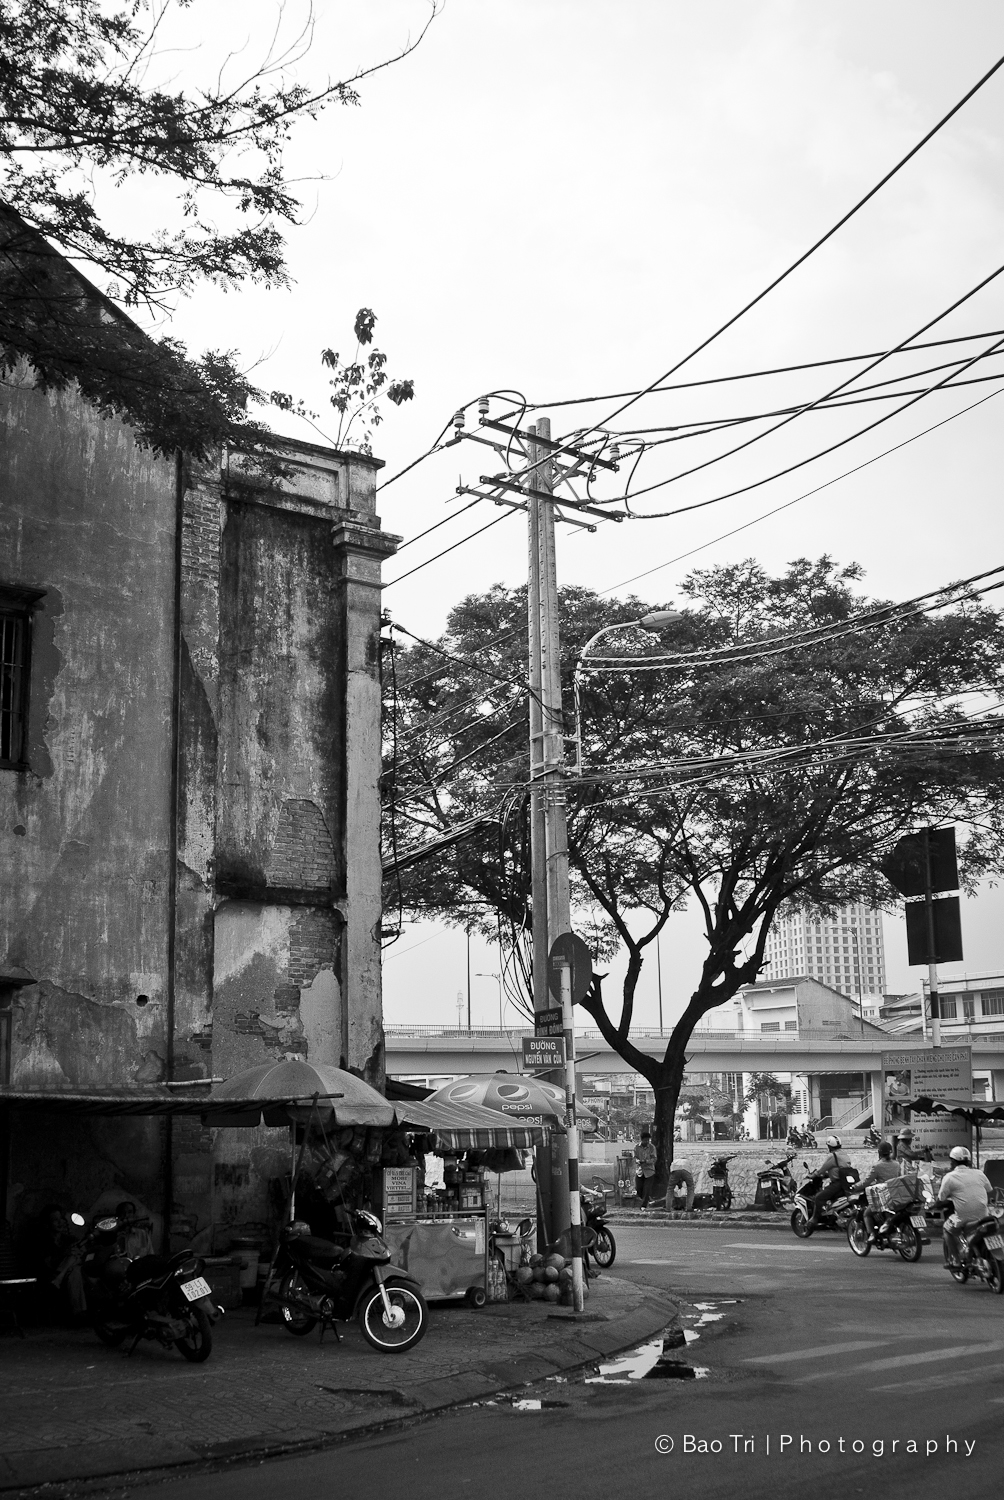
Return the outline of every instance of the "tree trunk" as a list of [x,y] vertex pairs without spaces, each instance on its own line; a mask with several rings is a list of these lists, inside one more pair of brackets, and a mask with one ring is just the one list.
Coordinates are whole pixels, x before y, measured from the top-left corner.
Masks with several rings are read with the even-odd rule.
[[674,1047],[671,1040],[665,1060],[659,1065],[657,1075],[652,1081],[655,1089],[655,1108],[652,1135],[657,1154],[654,1190],[652,1196],[658,1199],[667,1193],[670,1167],[675,1153],[674,1142],[674,1126],[676,1109],[683,1080],[685,1061],[684,1046]]

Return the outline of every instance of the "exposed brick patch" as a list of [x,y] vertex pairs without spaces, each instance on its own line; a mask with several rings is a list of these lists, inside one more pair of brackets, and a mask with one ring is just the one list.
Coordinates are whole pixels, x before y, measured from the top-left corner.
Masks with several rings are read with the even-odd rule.
[[190,488],[185,494],[182,537],[182,569],[185,582],[197,579],[216,585],[219,578],[221,542],[221,520],[219,499],[214,493]]
[[236,1013],[233,1022],[233,1031],[240,1034],[257,1036],[266,1047],[278,1048],[284,1045],[281,1033],[282,1028],[277,1024],[262,1020],[260,1012],[252,1011],[248,1013]]
[[299,1007],[300,991],[296,986],[278,986],[274,992],[274,1004],[277,1012],[295,1012]]
[[191,1033],[189,1043],[205,1052],[211,1051],[213,1038],[213,1024],[210,1020],[200,1031]]
[[284,801],[280,814],[275,842],[268,861],[267,877],[270,885],[290,889],[329,890],[334,871],[334,854],[331,837],[320,810],[313,801],[296,799]]
[[310,985],[321,968],[331,968],[337,975],[341,927],[341,918],[337,912],[328,908],[307,908],[290,928],[290,951],[288,973],[291,982],[301,988]]

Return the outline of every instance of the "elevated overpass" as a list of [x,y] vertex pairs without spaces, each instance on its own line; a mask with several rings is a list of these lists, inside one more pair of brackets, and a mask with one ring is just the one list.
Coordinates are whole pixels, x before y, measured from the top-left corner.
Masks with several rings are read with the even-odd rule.
[[[835,1037],[823,1031],[794,1034],[723,1031],[696,1031],[687,1046],[689,1072],[777,1072],[806,1074],[860,1072],[880,1074],[882,1051],[910,1052],[929,1049],[930,1041],[916,1034],[902,1038],[870,1030],[863,1036]],[[521,1039],[534,1033],[529,1029],[498,1029],[392,1025],[386,1026],[387,1072],[393,1076],[457,1075],[469,1072],[521,1071]],[[577,1058],[581,1071],[591,1074],[621,1073],[632,1071],[596,1030],[583,1030],[576,1033]],[[954,1036],[942,1044],[946,1050],[959,1045],[971,1046],[974,1070],[1001,1073],[1001,1088],[994,1079],[996,1097],[1004,1099],[1004,1033],[998,1036]],[[655,1057],[663,1055],[669,1034],[645,1029],[632,1032],[631,1041],[643,1053]]]

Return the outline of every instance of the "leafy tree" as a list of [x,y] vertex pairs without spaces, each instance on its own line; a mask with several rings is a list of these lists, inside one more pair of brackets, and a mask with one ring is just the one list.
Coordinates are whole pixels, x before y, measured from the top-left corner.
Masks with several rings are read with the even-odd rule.
[[[117,8],[106,0],[0,0],[0,367],[9,373],[27,358],[44,389],[78,381],[103,410],[125,416],[156,447],[206,451],[236,424],[254,439],[264,435],[244,415],[253,391],[231,354],[212,354],[193,364],[176,341],[152,346],[118,311],[117,304],[163,309],[170,297],[208,281],[227,290],[248,282],[287,285],[283,226],[297,223],[300,207],[282,158],[295,122],[315,118],[329,104],[356,105],[360,80],[399,59],[395,57],[346,79],[311,86],[293,80],[292,71],[310,49],[310,26],[289,51],[267,49],[257,68],[234,78],[232,59],[217,79],[202,87],[150,82],[171,0],[130,0]],[[149,235],[123,226],[111,211],[114,189],[150,177],[176,195],[172,226]],[[434,0],[426,26],[398,56],[413,52],[437,12]],[[92,287],[83,270],[104,282],[104,294]],[[168,406],[162,422],[155,421],[158,398]],[[230,216],[221,228],[220,208]]]
[[[1004,762],[997,748],[998,715],[970,729],[962,718],[963,695],[976,690],[998,697],[1004,682],[1004,630],[998,615],[971,598],[931,613],[896,610],[856,594],[860,569],[798,559],[774,578],[753,561],[696,572],[685,582],[686,616],[653,649],[651,637],[625,632],[612,639],[620,652],[681,655],[652,669],[589,674],[583,695],[585,774],[569,781],[569,850],[576,927],[626,949],[628,962],[621,995],[609,1009],[598,979],[582,1006],[617,1053],[654,1088],[659,1191],[665,1183],[688,1040],[700,1019],[760,976],[770,924],[780,909],[800,906],[826,912],[853,900],[887,903],[893,894],[877,872],[882,855],[901,835],[923,824],[955,820],[969,827],[962,860],[965,880],[1001,869]],[[525,591],[498,588],[463,600],[451,613],[441,642],[415,645],[396,660],[395,744],[386,769],[388,809],[398,848],[438,837],[479,813],[495,811],[499,824],[402,872],[399,896],[407,910],[474,927],[486,923],[474,901],[488,902],[500,920],[524,935],[532,923],[526,855]],[[702,913],[708,951],[662,1057],[651,1057],[632,1043],[636,989],[646,951],[677,906],[690,899]],[[602,625],[636,619],[650,607],[638,600],[604,601],[584,589],[564,589],[561,599],[565,683],[585,640]],[[784,636],[813,632],[796,650]]]

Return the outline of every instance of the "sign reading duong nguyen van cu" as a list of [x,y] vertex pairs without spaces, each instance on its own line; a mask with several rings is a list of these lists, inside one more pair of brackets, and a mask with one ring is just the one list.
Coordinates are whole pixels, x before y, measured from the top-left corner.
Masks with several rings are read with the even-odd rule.
[[943,1158],[954,1145],[970,1145],[971,1128],[965,1120],[951,1115],[924,1115],[906,1110],[905,1105],[910,1099],[925,1095],[934,1098],[969,1099],[972,1094],[971,1047],[945,1048],[882,1052],[883,1096],[883,1133],[888,1135],[898,1131],[908,1124],[914,1133],[914,1147],[930,1146],[935,1157]]

